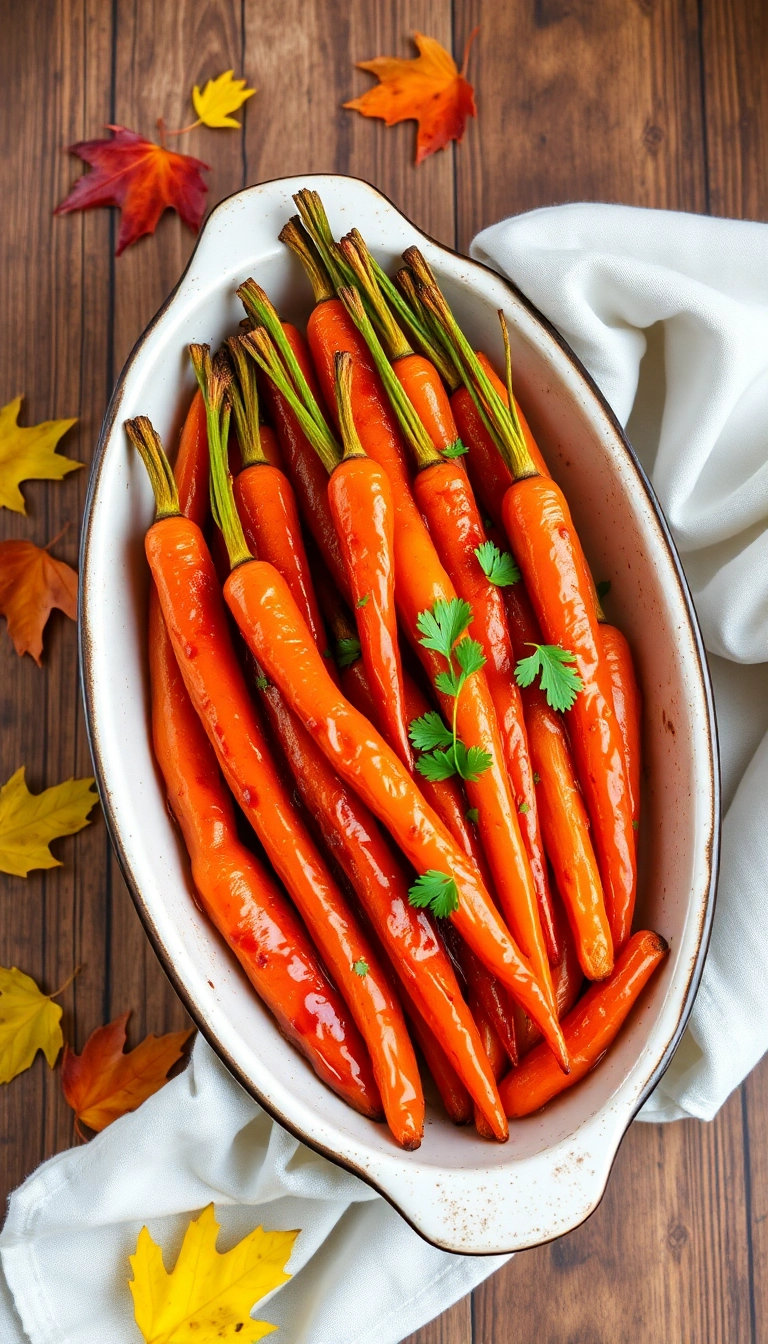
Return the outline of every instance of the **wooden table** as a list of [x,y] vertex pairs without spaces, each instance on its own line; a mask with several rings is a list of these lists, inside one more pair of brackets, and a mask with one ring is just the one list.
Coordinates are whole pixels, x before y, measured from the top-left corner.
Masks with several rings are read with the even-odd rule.
[[[286,0],[231,0],[161,4],[148,0],[1,0],[2,155],[0,170],[3,341],[0,351],[0,405],[23,390],[25,424],[67,415],[80,418],[67,450],[88,462],[110,390],[132,344],[175,282],[194,242],[176,216],[166,215],[155,234],[115,261],[116,215],[105,210],[53,220],[50,214],[81,169],[63,150],[117,122],[150,136],[160,115],[173,127],[189,122],[191,86],[232,66],[258,85],[243,132],[196,130],[182,147],[211,163],[210,202],[262,179],[307,171],[338,171],[367,177],[428,232],[465,250],[479,228],[508,214],[567,200],[594,199],[757,219],[768,215],[768,11],[761,0]],[[410,1344],[690,1344],[731,1344],[768,1339],[768,1068],[762,1067],[709,1125],[635,1126],[626,1138],[602,1206],[585,1226],[550,1246],[522,1254],[472,1296],[412,1337]],[[59,846],[63,867],[23,879],[2,878],[0,964],[17,964],[53,990],[79,963],[84,969],[64,998],[66,1034],[80,1048],[92,1029],[131,1008],[131,1040],[183,1025],[184,1013],[149,947],[99,817],[85,832]],[[462,144],[413,169],[414,127],[390,129],[342,110],[341,103],[370,85],[353,61],[388,53],[411,54],[408,32],[422,30],[459,52],[474,25],[481,25],[470,65],[481,111]],[[33,789],[91,772],[77,681],[76,628],[56,614],[48,627],[44,669],[15,656],[7,637],[0,644],[0,780],[24,763]],[[61,1098],[59,1077],[38,1057],[31,1070],[0,1091],[2,1190],[11,1190],[39,1161],[73,1143],[72,1115]],[[2,535],[46,543],[68,524],[56,553],[74,563],[87,477],[85,470],[58,484],[27,485],[28,518],[2,511]]]

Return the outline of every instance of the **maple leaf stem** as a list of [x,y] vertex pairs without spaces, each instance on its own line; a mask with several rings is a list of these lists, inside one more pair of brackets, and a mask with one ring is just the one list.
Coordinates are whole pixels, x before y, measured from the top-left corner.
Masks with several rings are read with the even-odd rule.
[[480,30],[479,24],[473,29],[468,38],[465,45],[461,70],[462,77],[466,77],[469,57],[472,45]]
[[[187,134],[203,124],[202,119],[199,119],[182,128],[173,130],[167,130],[163,124],[162,135],[166,138],[172,138]],[[160,125],[161,118],[158,124],[158,128]]]
[[70,985],[81,971],[83,966],[78,965],[60,987],[60,988],[46,997],[53,999],[61,995]]
[[70,526],[70,522],[68,520],[60,530],[42,549],[46,551],[50,550],[61,538],[66,533]]

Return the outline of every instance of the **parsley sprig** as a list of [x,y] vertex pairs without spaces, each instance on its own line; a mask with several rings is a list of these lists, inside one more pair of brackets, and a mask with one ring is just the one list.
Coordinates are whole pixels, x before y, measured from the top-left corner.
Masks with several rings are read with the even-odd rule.
[[491,541],[487,541],[475,549],[474,553],[485,575],[491,583],[499,587],[510,586],[518,582],[520,578],[520,572],[510,552],[503,552]]
[[411,905],[417,908],[428,909],[438,918],[447,918],[459,908],[459,896],[457,884],[451,876],[438,870],[430,870],[419,876],[409,891],[409,900]]
[[440,450],[442,457],[449,460],[457,458],[468,453],[468,449],[459,438]]
[[357,637],[342,637],[337,640],[336,650],[337,654],[337,661],[339,668],[343,669],[352,665],[361,655],[361,643]]
[[480,746],[467,747],[457,737],[457,714],[459,697],[468,679],[485,665],[486,659],[478,642],[465,636],[473,617],[471,605],[458,597],[450,601],[438,600],[432,609],[421,612],[417,619],[422,645],[441,654],[449,664],[447,670],[439,672],[435,678],[436,688],[454,701],[451,727],[446,726],[439,714],[432,711],[412,721],[409,731],[414,748],[422,754],[416,762],[417,770],[434,783],[456,774],[470,782],[475,781],[493,763],[490,754]]
[[516,682],[522,687],[530,686],[540,673],[540,689],[545,692],[548,704],[555,710],[564,711],[571,709],[577,695],[583,688],[582,680],[571,665],[576,661],[574,653],[555,645],[545,645],[533,644],[534,654],[518,661],[515,671]]

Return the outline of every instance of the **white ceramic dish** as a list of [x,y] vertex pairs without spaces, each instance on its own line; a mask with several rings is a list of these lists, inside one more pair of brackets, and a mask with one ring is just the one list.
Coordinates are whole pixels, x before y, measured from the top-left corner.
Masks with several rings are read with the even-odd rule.
[[496,274],[428,240],[373,188],[356,178],[314,177],[337,236],[357,224],[383,265],[395,264],[403,249],[417,240],[437,273],[472,342],[498,358],[501,352],[496,310],[503,307],[511,329],[517,386],[534,431],[567,494],[596,576],[612,578],[611,608],[633,645],[645,698],[646,785],[638,921],[667,937],[672,950],[606,1058],[586,1080],[539,1114],[512,1125],[508,1145],[494,1145],[450,1124],[436,1108],[430,1108],[422,1148],[405,1155],[384,1128],[358,1116],[328,1090],[278,1032],[235,962],[194,904],[188,862],[169,818],[150,743],[145,633],[148,577],[142,537],[153,516],[151,491],[141,463],[125,439],[123,420],[147,413],[168,445],[173,445],[194,383],[185,347],[192,340],[218,344],[242,317],[235,289],[249,275],[256,276],[286,318],[305,319],[312,300],[298,263],[276,238],[304,178],[274,181],[242,191],[214,209],[179,285],[136,345],[123,371],[105,420],[91,475],[81,554],[81,657],[88,726],[102,803],[126,880],[156,951],[196,1022],[245,1088],[306,1143],[356,1172],[389,1199],[423,1236],[445,1248],[469,1254],[517,1250],[562,1235],[587,1217],[600,1200],[620,1141],[633,1116],[669,1062],[691,1006],[711,920],[719,821],[714,716],[702,646],[682,573],[652,491],[608,407],[568,348],[527,302]]

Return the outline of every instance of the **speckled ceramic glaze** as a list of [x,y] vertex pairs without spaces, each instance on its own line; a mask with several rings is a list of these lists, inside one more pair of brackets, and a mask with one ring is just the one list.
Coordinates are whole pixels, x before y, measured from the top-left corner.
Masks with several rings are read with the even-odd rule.
[[644,994],[607,1057],[585,1081],[537,1115],[512,1124],[509,1143],[497,1146],[449,1123],[437,1106],[429,1107],[424,1142],[415,1154],[401,1152],[385,1128],[357,1115],[323,1085],[276,1028],[234,960],[194,903],[188,861],[169,817],[151,746],[145,630],[148,580],[142,537],[153,516],[152,494],[142,464],[125,439],[123,420],[148,414],[168,445],[173,447],[194,385],[186,348],[191,340],[218,344],[243,315],[235,290],[251,274],[265,287],[284,317],[301,322],[310,311],[311,295],[298,263],[276,238],[305,179],[278,180],[240,192],[214,209],[181,282],[135,347],[122,373],[106,417],[91,475],[82,541],[80,615],[82,674],[91,743],[102,803],[125,877],[158,955],[197,1024],[243,1086],[283,1124],[314,1148],[359,1174],[387,1197],[424,1237],[445,1248],[466,1253],[498,1253],[523,1248],[562,1235],[587,1217],[601,1197],[619,1144],[635,1112],[668,1063],[690,1010],[711,920],[719,822],[714,717],[701,641],[681,569],[653,494],[610,410],[572,353],[528,302],[496,274],[428,240],[371,186],[356,179],[324,175],[310,180],[321,193],[337,236],[357,225],[384,266],[395,266],[404,247],[418,241],[473,343],[502,361],[496,309],[503,308],[510,326],[517,388],[534,432],[567,496],[596,577],[612,579],[611,613],[630,637],[645,698],[645,789],[637,924],[662,932],[672,953]]

